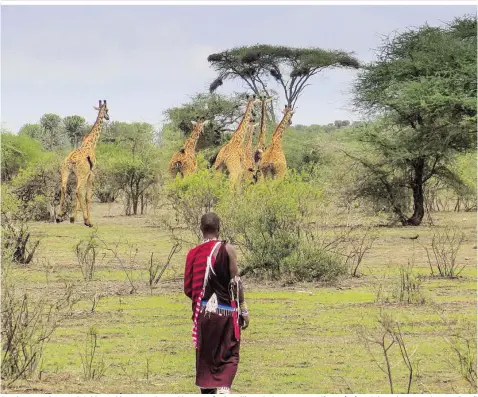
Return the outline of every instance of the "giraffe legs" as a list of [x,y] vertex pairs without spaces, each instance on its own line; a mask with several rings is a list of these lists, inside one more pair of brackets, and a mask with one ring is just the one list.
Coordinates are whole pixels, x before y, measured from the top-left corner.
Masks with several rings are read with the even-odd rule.
[[[76,188],[76,199],[74,212],[70,218],[70,222],[74,223],[78,210],[78,208],[81,208],[84,220],[84,225],[91,227],[92,225],[89,218],[89,208],[90,198],[87,194],[91,194],[91,186],[92,182],[91,175],[92,174],[90,170],[89,165],[86,164],[85,166],[79,166],[76,172],[77,181]],[[85,203],[83,201],[82,192],[83,188],[86,188]]]
[[90,209],[91,205],[92,189],[94,175],[91,171],[88,175],[86,183],[86,192],[85,196],[86,212],[85,225],[91,227],[93,226],[90,220]]
[[78,192],[77,194],[75,190],[75,206],[73,211],[70,217],[70,223],[74,223],[75,221],[76,216],[80,205],[80,201],[78,198]]
[[77,182],[75,192],[75,196],[76,198],[74,210],[70,218],[70,223],[74,223],[79,208],[81,208],[82,212],[85,218],[84,204],[83,206],[82,195],[82,189],[86,182],[84,178],[80,179],[77,175]]
[[68,167],[64,167],[61,171],[61,194],[59,207],[59,211],[56,218],[56,222],[59,223],[63,221],[64,219],[65,209],[64,209],[67,186],[68,179],[71,171]]

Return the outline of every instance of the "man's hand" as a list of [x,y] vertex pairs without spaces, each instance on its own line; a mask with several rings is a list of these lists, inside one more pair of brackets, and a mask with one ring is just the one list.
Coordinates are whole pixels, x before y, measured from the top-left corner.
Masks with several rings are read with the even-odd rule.
[[249,316],[242,316],[244,321],[244,324],[242,326],[242,330],[246,330],[244,329],[248,328],[249,324]]

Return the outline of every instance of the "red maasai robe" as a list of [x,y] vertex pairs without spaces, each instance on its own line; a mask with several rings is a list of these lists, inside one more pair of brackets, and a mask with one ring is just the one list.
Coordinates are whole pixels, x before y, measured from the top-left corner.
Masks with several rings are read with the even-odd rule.
[[[204,278],[207,265],[207,259],[218,240],[213,240],[204,243],[190,250],[186,259],[184,279],[184,293],[192,299],[193,341],[196,348],[196,385],[203,388],[231,387],[232,383],[237,371],[239,360],[240,341],[236,337],[234,331],[234,317],[230,315],[221,315],[213,313],[206,314],[201,308],[201,302],[203,295]],[[227,292],[230,278],[229,269],[229,260],[224,244],[218,249],[217,258],[212,257],[212,266],[215,274],[210,274],[205,300],[213,292],[217,294],[221,304],[231,303]]]
[[[197,246],[189,251],[186,260],[184,279],[184,291],[187,296],[192,299],[192,311],[193,309],[192,319],[194,324],[192,332],[193,336],[193,342],[197,348],[197,320],[199,313],[199,308],[203,286],[205,273],[206,272],[207,258],[211,253],[214,246],[218,241],[216,240],[211,240]],[[215,259],[213,255],[212,260],[212,265],[214,268]]]

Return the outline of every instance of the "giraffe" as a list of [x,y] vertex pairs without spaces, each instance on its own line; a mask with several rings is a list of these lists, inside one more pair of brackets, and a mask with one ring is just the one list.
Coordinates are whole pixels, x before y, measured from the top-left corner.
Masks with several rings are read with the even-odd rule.
[[266,135],[267,125],[266,121],[267,107],[267,103],[272,101],[272,97],[261,96],[261,109],[260,130],[259,137],[254,152],[254,162],[256,166],[258,166],[261,158],[262,154],[266,147]]
[[254,161],[254,155],[252,149],[252,143],[255,129],[260,124],[255,122],[251,118],[248,131],[245,139],[246,143],[244,151],[244,158],[243,162],[244,166],[244,180],[251,180],[256,181],[256,173]]
[[182,148],[172,156],[169,165],[169,171],[174,179],[178,173],[183,177],[186,175],[193,173],[197,170],[197,163],[195,157],[195,153],[196,145],[200,135],[203,131],[205,126],[210,122],[203,117],[200,120],[198,117],[197,121],[191,121],[194,127],[190,136],[186,140]]
[[[93,174],[93,169],[96,161],[95,152],[96,145],[98,141],[102,126],[104,120],[109,120],[108,108],[106,101],[99,100],[99,107],[94,107],[98,112],[97,118],[90,132],[82,139],[82,143],[80,147],[74,150],[66,157],[61,168],[61,195],[57,222],[62,222],[64,217],[64,204],[67,184],[69,176],[72,172],[76,177],[76,201],[74,211],[70,218],[70,222],[74,223],[78,208],[81,207],[85,225],[89,227],[93,226],[90,219],[90,206],[92,190]],[[82,192],[82,188],[86,188],[85,201],[85,206],[83,203]]]
[[282,136],[287,127],[291,124],[291,119],[294,112],[292,108],[286,105],[283,111],[283,117],[273,133],[271,144],[266,148],[262,154],[259,166],[259,170],[263,177],[272,176],[273,178],[282,177],[285,175],[287,168],[286,159],[282,147]]
[[260,100],[254,94],[252,97],[248,97],[248,100],[243,118],[235,132],[232,135],[230,141],[221,148],[216,158],[213,166],[216,171],[222,171],[226,169],[229,173],[231,184],[233,186],[238,182],[243,173],[244,163],[243,165],[244,155],[243,142],[245,133],[249,126],[250,121],[253,115],[253,109],[256,104],[260,103]]

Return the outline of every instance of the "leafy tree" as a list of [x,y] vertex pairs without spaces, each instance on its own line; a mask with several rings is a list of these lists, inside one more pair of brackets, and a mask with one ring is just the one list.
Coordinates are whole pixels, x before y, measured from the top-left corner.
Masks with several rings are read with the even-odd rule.
[[150,144],[150,147],[139,155],[135,157],[131,155],[124,155],[117,157],[112,161],[111,168],[112,177],[115,184],[124,195],[125,215],[138,215],[138,209],[142,215],[145,203],[145,194],[149,188],[159,181],[158,162],[157,148]]
[[173,153],[180,149],[184,143],[184,139],[180,137],[180,133],[177,128],[175,128],[171,122],[169,123],[165,123],[161,128],[159,134],[160,138],[159,140],[160,156],[159,160],[160,164],[160,169],[164,170],[167,169],[170,160]]
[[295,126],[289,128],[287,133],[283,139],[283,148],[287,161],[288,167],[291,169],[299,170],[310,164],[319,162],[319,157],[316,146],[322,130],[320,126],[315,126],[318,128],[312,128],[300,129]]
[[142,151],[143,149],[148,147],[153,142],[154,132],[154,126],[148,123],[142,122],[137,122],[129,123],[116,121],[108,125],[107,125],[100,138],[102,142],[115,144],[119,147],[128,151],[134,156]]
[[109,203],[114,202],[119,195],[120,187],[115,179],[114,170],[115,165],[118,161],[115,161],[123,156],[130,156],[130,152],[126,152],[117,145],[109,143],[100,143],[97,148],[96,153],[97,160],[93,189],[94,196],[102,203]]
[[448,183],[455,193],[457,197],[455,208],[456,212],[462,209],[466,211],[476,210],[477,206],[477,164],[476,160],[477,156],[476,150],[468,153],[458,155],[450,168],[453,174],[457,178],[454,178]]
[[97,175],[95,179],[94,188],[95,195],[103,202],[112,202],[120,193],[124,201],[125,215],[131,215],[142,214],[145,208],[148,192],[160,179],[159,169],[160,151],[152,142],[155,134],[154,128],[151,124],[139,122],[130,123],[120,122],[112,122],[105,130],[101,137],[102,141],[98,147],[97,161],[98,165]]
[[43,154],[41,146],[39,141],[31,138],[26,135],[16,135],[9,133],[1,133],[1,177],[4,182],[10,181],[19,171],[20,169],[25,167],[29,164],[34,162],[41,158]]
[[218,72],[218,76],[210,86],[210,92],[214,91],[228,79],[241,79],[247,87],[257,95],[264,93],[270,97],[271,92],[267,85],[272,78],[283,91],[288,106],[294,107],[305,87],[309,85],[310,78],[325,69],[334,67],[359,68],[359,61],[347,52],[332,50],[326,50],[319,48],[298,48],[282,46],[256,44],[252,46],[244,46],[209,55],[208,61],[214,69]]
[[67,116],[67,117],[63,118],[63,123],[68,136],[72,146],[74,147],[78,147],[78,144],[81,138],[84,134],[85,120],[83,117],[77,115]]
[[36,123],[34,124],[27,124],[23,125],[19,131],[18,135],[24,135],[34,139],[41,140],[44,134],[44,132],[41,125]]
[[193,128],[191,121],[199,117],[204,117],[211,121],[206,127],[198,142],[197,148],[202,149],[207,147],[220,145],[223,141],[224,134],[228,132],[233,132],[238,122],[243,117],[242,106],[244,103],[245,95],[241,94],[236,94],[232,96],[227,96],[215,94],[212,95],[201,93],[191,98],[190,102],[177,107],[170,108],[164,112],[172,127],[182,132],[183,136],[189,136]]
[[346,120],[337,120],[333,122],[336,129],[338,129],[349,126],[350,125],[350,121]]
[[[449,178],[452,173],[447,166],[454,153],[466,151],[476,146],[476,17],[457,18],[445,27],[431,27],[426,25],[414,30],[409,30],[393,37],[387,37],[379,49],[377,61],[365,66],[354,87],[356,107],[371,115],[384,116],[379,124],[361,127],[360,138],[376,156],[372,159],[356,158],[366,169],[370,184],[363,184],[365,196],[386,197],[391,208],[403,225],[420,225],[424,215],[424,185],[434,176]],[[407,196],[411,192],[413,203],[413,215],[406,216],[407,208],[403,204],[403,198]]]
[[43,129],[44,133],[41,139],[42,144],[45,149],[49,151],[52,151],[66,146],[68,139],[65,132],[62,129],[62,120],[60,116],[56,114],[51,113],[47,113],[42,116],[40,120],[40,124]]

